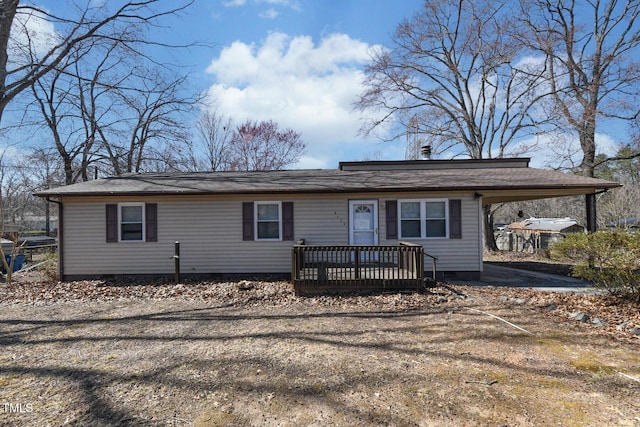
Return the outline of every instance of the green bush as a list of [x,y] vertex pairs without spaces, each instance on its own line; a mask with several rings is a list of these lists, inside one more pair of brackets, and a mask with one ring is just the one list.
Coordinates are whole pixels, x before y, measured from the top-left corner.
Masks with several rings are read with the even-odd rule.
[[552,256],[568,260],[573,264],[572,273],[575,277],[579,277],[589,281],[613,294],[635,299],[640,302],[640,233],[633,234],[620,231],[601,231],[589,234],[573,233],[569,235],[561,242],[552,247]]

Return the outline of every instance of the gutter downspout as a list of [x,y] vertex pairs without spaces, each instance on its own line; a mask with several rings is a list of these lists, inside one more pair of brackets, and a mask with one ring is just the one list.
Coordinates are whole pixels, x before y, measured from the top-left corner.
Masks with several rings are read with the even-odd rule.
[[46,201],[54,203],[58,205],[58,272],[60,281],[64,281],[64,269],[63,232],[64,216],[63,203],[57,200],[53,200],[49,197],[46,197]]

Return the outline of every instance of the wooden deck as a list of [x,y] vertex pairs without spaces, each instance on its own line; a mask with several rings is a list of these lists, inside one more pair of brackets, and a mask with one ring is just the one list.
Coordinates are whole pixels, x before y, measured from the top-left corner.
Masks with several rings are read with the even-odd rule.
[[424,251],[422,246],[408,243],[401,243],[397,246],[362,246],[358,245],[342,246],[323,246],[295,245],[292,250],[292,281],[296,293],[301,294],[359,292],[377,292],[389,290],[421,290],[424,286]]

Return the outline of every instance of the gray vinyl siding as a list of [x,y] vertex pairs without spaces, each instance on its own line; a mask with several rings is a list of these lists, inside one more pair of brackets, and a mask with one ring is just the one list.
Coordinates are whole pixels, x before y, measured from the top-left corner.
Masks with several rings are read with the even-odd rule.
[[[419,195],[386,196],[375,198],[370,195],[346,194],[342,195],[196,196],[93,198],[64,198],[63,250],[65,275],[173,274],[173,265],[174,242],[180,241],[182,273],[208,274],[239,273],[281,273],[290,271],[291,247],[299,238],[311,245],[345,245],[349,243],[349,200],[379,200],[379,244],[396,244],[398,240],[386,241],[384,201],[427,196],[423,194]],[[463,219],[462,239],[439,239],[413,242],[424,244],[428,253],[438,256],[438,268],[443,271],[480,271],[482,257],[479,232],[480,204],[472,196],[453,196],[462,199]],[[294,201],[294,241],[242,241],[242,201]],[[105,203],[144,202],[158,204],[158,242],[128,242],[106,243]]]

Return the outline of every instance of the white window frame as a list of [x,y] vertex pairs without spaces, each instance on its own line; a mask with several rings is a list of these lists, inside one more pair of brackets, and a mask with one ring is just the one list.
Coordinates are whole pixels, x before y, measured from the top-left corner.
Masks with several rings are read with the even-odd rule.
[[[398,234],[399,238],[404,239],[419,239],[424,238],[425,231],[424,228],[425,224],[424,223],[425,210],[424,199],[404,199],[402,200],[398,200]],[[419,203],[420,209],[420,213],[419,218],[417,218],[420,222],[421,236],[413,236],[407,237],[402,235],[402,203]],[[416,220],[411,218],[407,218],[407,220]]]
[[[133,202],[126,203],[118,203],[118,242],[146,242],[146,226],[145,207],[145,203]],[[141,239],[137,240],[126,240],[122,239],[122,207],[140,207],[142,214],[142,228]]]
[[[398,200],[398,235],[400,239],[410,240],[427,239],[449,239],[449,216],[448,199],[444,198],[428,198],[426,199],[402,199]],[[420,202],[420,213],[421,237],[406,237],[402,235],[402,203],[415,203]],[[444,201],[444,209],[445,215],[444,219],[445,223],[445,236],[427,236],[427,226],[426,207],[427,203],[439,203]],[[433,218],[441,220],[442,218]]]
[[[254,235],[256,241],[282,241],[283,230],[282,215],[282,201],[254,201]],[[260,238],[258,231],[258,223],[260,222],[258,216],[258,205],[278,205],[278,238]],[[263,221],[266,222],[275,222],[273,221]]]

